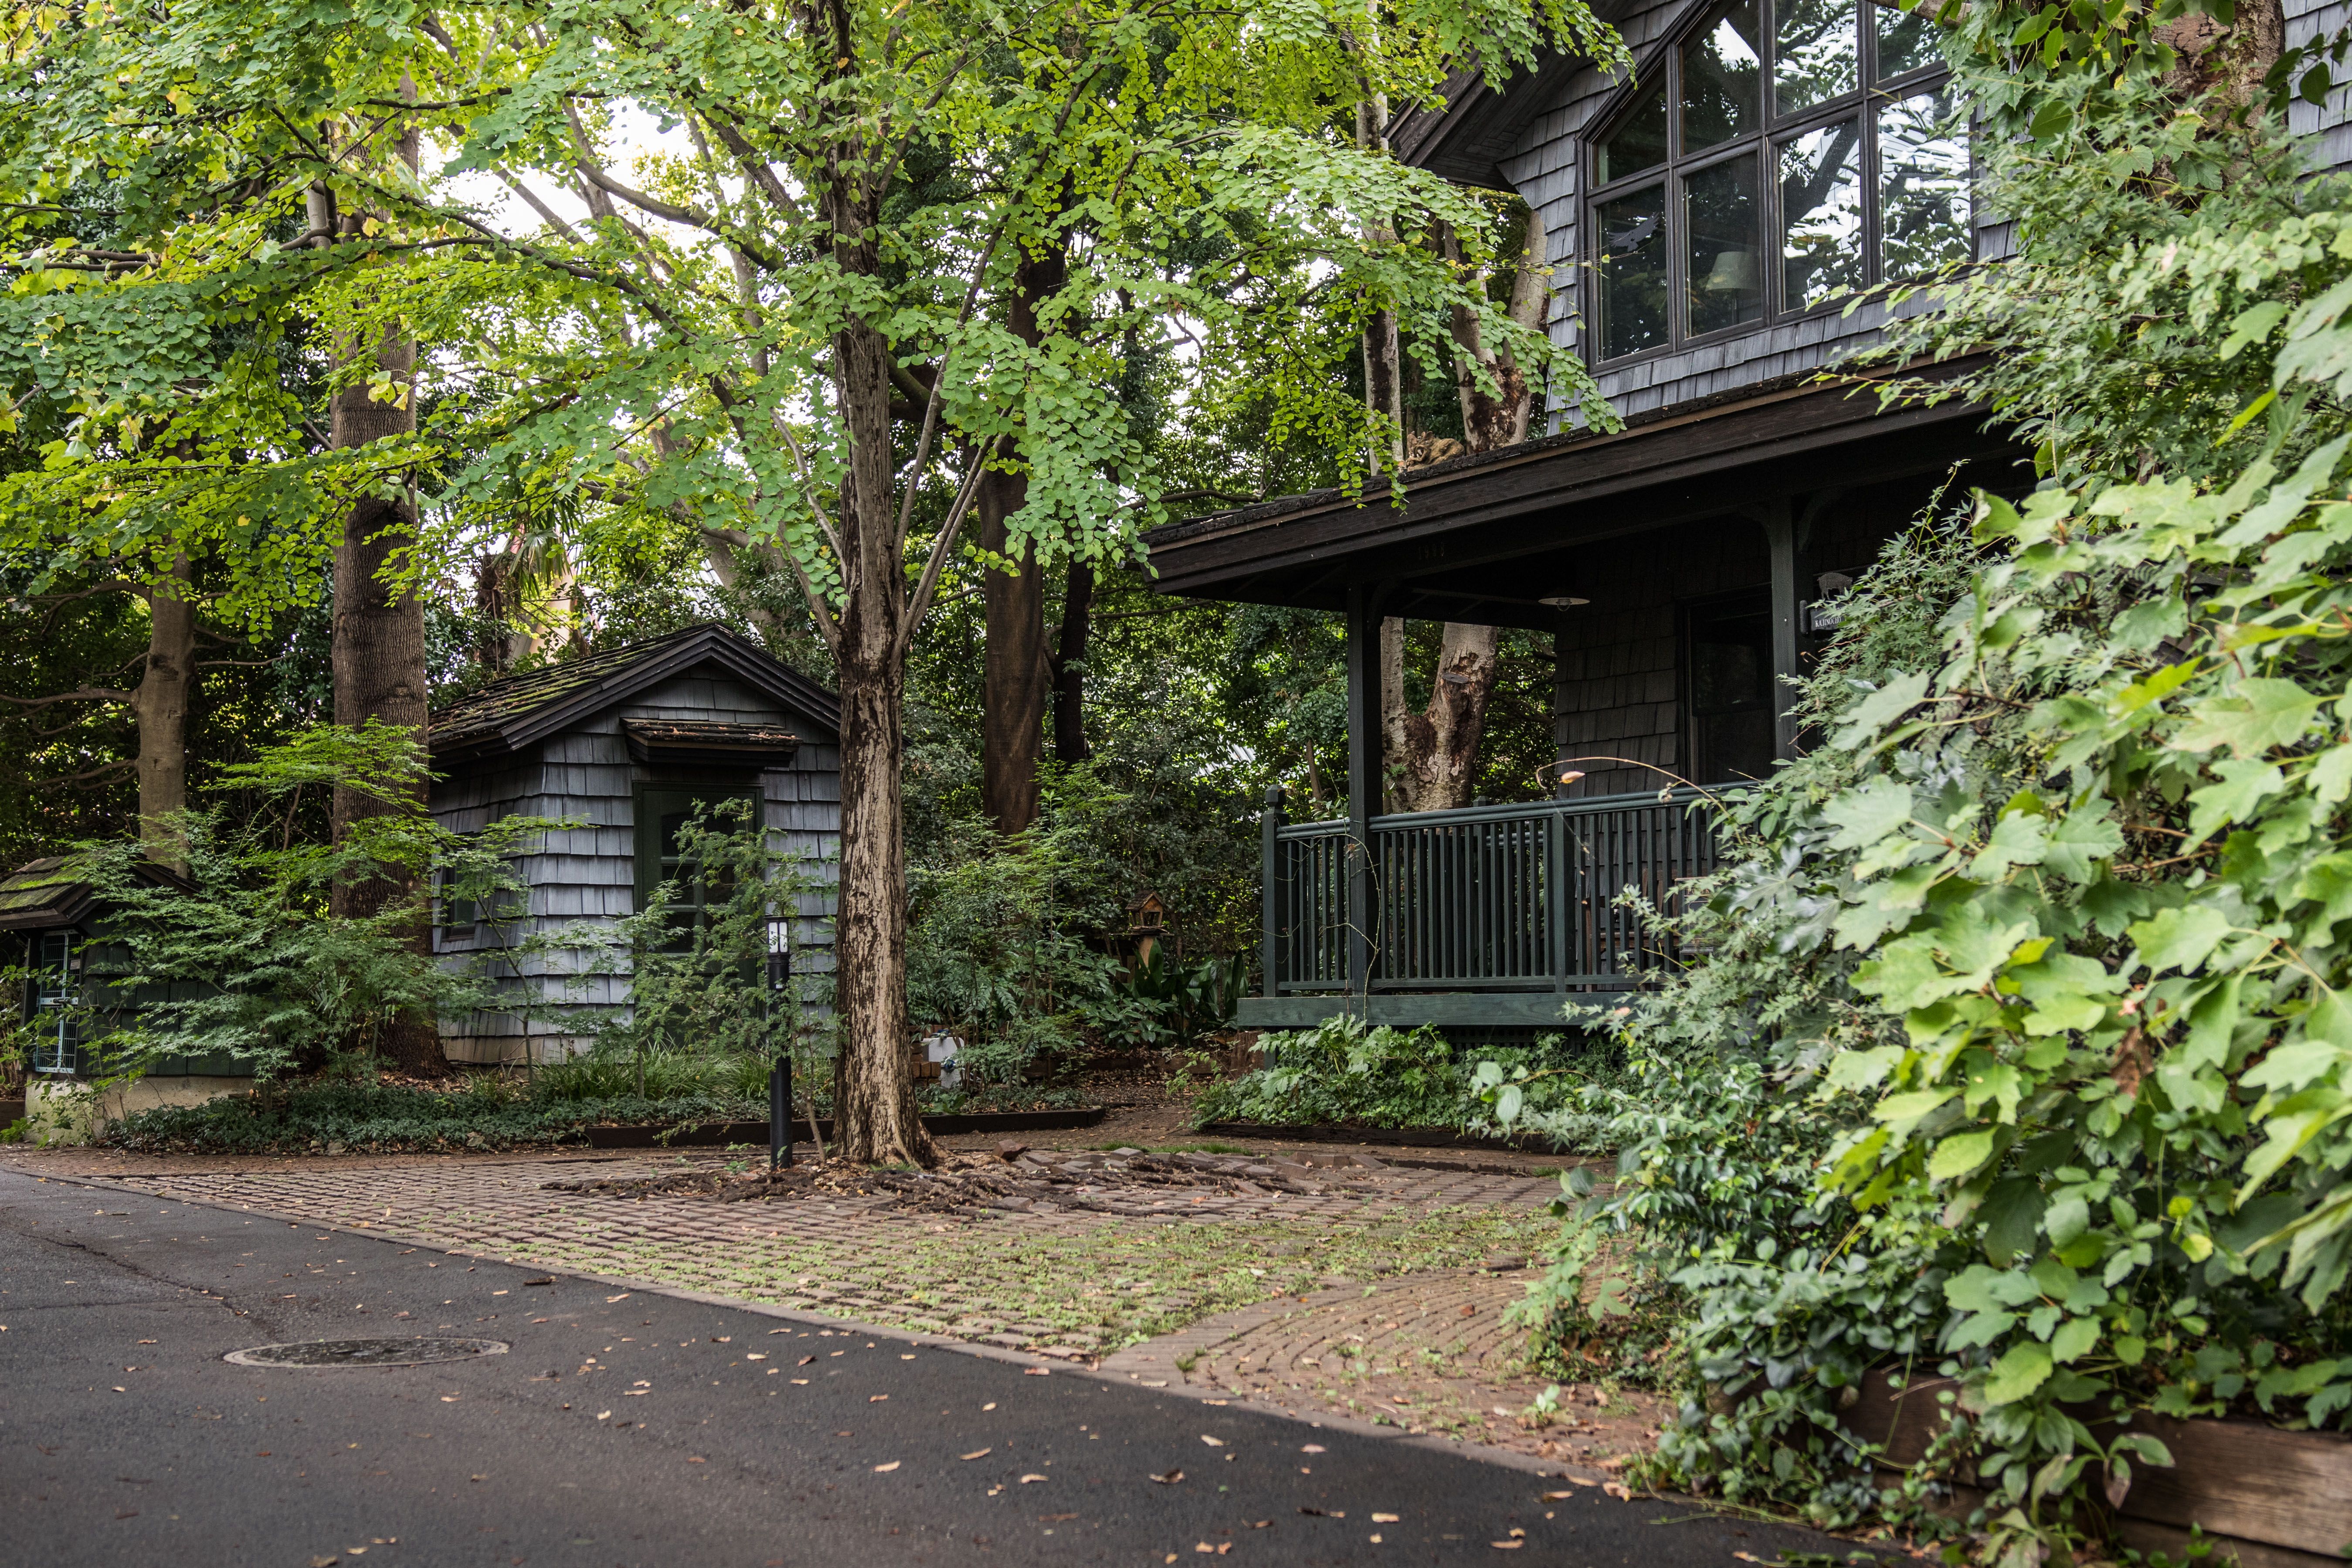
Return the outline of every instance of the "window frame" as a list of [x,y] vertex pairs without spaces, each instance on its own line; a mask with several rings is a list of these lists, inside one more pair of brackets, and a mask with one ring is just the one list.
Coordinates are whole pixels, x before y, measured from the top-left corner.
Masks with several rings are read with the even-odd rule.
[[[637,782],[633,787],[633,834],[634,912],[643,914],[650,905],[653,891],[662,881],[659,818],[665,806],[655,804],[685,801],[689,811],[697,805],[714,806],[728,801],[746,798],[753,803],[753,820],[764,833],[768,831],[764,785],[761,782],[715,783],[656,780]],[[704,918],[706,900],[698,897],[681,908],[690,918],[679,932],[681,942]]]
[[[1858,47],[1855,89],[1786,114],[1777,113],[1778,0],[1759,0],[1759,112],[1755,129],[1690,154],[1683,149],[1683,60],[1686,47],[1728,10],[1726,0],[1709,0],[1667,36],[1631,81],[1617,89],[1580,142],[1580,337],[1588,366],[1615,370],[1784,326],[1845,309],[1856,296],[1883,287],[1879,116],[1885,106],[1948,89],[1952,73],[1940,58],[1885,81],[1874,80],[1880,38],[1874,13],[1897,9],[1881,0],[1851,0]],[[1859,117],[1864,280],[1859,289],[1807,307],[1789,309],[1780,299],[1785,284],[1780,155],[1784,145],[1850,117]],[[1688,292],[1684,188],[1692,177],[1743,156],[1757,157],[1758,257],[1764,302],[1761,317],[1702,332],[1685,333]],[[1602,205],[1654,185],[1664,187],[1667,316],[1665,342],[1606,358],[1601,339]],[[1664,81],[1667,152],[1663,161],[1601,184],[1597,180],[1601,149]],[[1969,137],[1967,179],[1973,192],[1978,166]],[[1972,200],[1969,226],[1970,259],[1974,259],[1977,228]]]

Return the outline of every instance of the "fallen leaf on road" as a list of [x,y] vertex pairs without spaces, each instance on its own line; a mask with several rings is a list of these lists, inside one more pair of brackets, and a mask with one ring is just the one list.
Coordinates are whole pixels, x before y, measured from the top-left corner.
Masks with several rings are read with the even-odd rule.
[[1224,1447],[1223,1440],[1209,1435],[1202,1435],[1201,1439],[1205,1445],[1213,1447]]
[[1633,1493],[1623,1483],[1613,1480],[1602,1482],[1602,1489],[1608,1495],[1615,1497],[1622,1500],[1632,1500]]
[[1371,1522],[1381,1523],[1398,1522],[1402,1520],[1400,1515],[1393,1513],[1375,1512],[1370,1515]]
[[335,1568],[340,1559],[331,1556],[314,1557],[310,1560],[310,1568]]
[[1230,1553],[1232,1547],[1230,1542],[1214,1545],[1205,1542],[1198,1542],[1194,1550],[1196,1553],[1224,1555]]
[[787,1334],[793,1331],[787,1328],[780,1328],[767,1331],[770,1336]]
[[473,1482],[479,1482],[486,1481],[488,1478],[484,1473],[469,1476],[469,1479]]
[[1180,1468],[1162,1474],[1151,1474],[1148,1477],[1151,1481],[1165,1485],[1180,1484],[1184,1479],[1184,1473]]
[[706,1458],[702,1457],[693,1457],[689,1456],[686,1462],[696,1464],[702,1464],[707,1462]]
[[612,1414],[610,1410],[604,1412],[598,1413],[596,1419],[602,1421],[609,1418]]
[[1310,1454],[1319,1454],[1327,1451],[1324,1446],[1317,1444],[1307,1444],[1301,1447],[1301,1452]]
[[605,1298],[607,1304],[616,1303],[628,1299],[629,1293],[625,1293]]
[[1733,1557],[1737,1560],[1750,1563],[1761,1563],[1764,1560],[1752,1553],[1742,1551],[1733,1552]]
[[961,1460],[971,1461],[986,1457],[992,1452],[992,1447],[984,1447],[979,1450],[961,1456]]
[[869,1403],[876,1403],[887,1401],[889,1397],[887,1394],[869,1396]]
[[1248,1527],[1254,1530],[1271,1529],[1273,1522],[1270,1519],[1263,1521],[1250,1521]]
[[887,1473],[894,1471],[899,1468],[902,1461],[894,1460],[873,1467],[874,1473]]
[[797,1364],[804,1366],[810,1364],[817,1358],[814,1354],[811,1354],[803,1358]]
[[1500,1550],[1518,1550],[1524,1545],[1523,1541],[1517,1539],[1490,1541],[1490,1546]]
[[1025,1368],[1024,1375],[1049,1376],[1050,1373],[1049,1369],[1039,1367]]
[[795,1378],[789,1381],[797,1385],[807,1385],[810,1380],[803,1378]]
[[1318,1508],[1301,1505],[1297,1511],[1303,1515],[1342,1519],[1346,1517],[1345,1510],[1327,1510]]
[[766,1352],[746,1352],[745,1359],[749,1361],[763,1361],[768,1359]]
[[458,1402],[458,1396],[455,1395],[447,1395],[444,1396],[440,1396],[440,1401],[444,1403],[452,1403]]
[[1039,1522],[1046,1522],[1050,1523],[1068,1521],[1078,1518],[1079,1514],[1076,1512],[1065,1512],[1066,1513],[1048,1514],[1036,1516]]
[[1044,1482],[1050,1479],[1041,1473],[1029,1473],[1022,1475],[1019,1479],[1020,1484],[1027,1484]]

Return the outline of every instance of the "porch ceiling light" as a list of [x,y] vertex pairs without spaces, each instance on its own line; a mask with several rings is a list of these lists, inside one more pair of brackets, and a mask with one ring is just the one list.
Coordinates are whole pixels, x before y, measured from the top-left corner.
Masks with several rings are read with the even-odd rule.
[[1560,608],[1577,607],[1589,605],[1591,601],[1587,598],[1575,596],[1559,595],[1540,598],[1538,603],[1545,607]]

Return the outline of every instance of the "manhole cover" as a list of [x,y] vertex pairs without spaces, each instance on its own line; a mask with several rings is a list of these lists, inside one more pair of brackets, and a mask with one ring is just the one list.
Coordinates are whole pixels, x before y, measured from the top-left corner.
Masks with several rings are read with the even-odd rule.
[[446,1363],[508,1352],[509,1345],[498,1341],[468,1338],[407,1338],[341,1340],[258,1346],[229,1352],[224,1360],[237,1365],[306,1368],[398,1366]]

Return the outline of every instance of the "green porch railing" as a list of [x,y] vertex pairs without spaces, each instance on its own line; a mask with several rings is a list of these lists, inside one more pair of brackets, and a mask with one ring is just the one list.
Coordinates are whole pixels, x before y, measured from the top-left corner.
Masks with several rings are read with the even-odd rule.
[[[1559,991],[1630,989],[1676,955],[1618,901],[1628,888],[1668,910],[1675,908],[1682,884],[1716,868],[1717,846],[1705,795],[1696,790],[1374,816],[1368,826],[1370,990],[1381,992]],[[1349,991],[1349,885],[1352,852],[1346,820],[1288,824],[1270,800],[1264,833],[1265,993],[1273,996]]]

